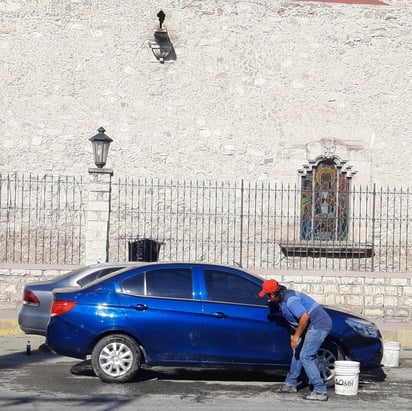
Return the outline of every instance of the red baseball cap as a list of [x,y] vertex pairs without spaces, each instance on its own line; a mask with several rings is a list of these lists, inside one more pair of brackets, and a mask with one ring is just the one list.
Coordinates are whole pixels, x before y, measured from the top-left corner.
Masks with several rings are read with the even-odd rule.
[[259,297],[263,297],[268,294],[271,293],[272,293],[278,290],[280,286],[278,282],[276,280],[272,279],[268,280],[267,280],[262,283],[262,290],[258,293]]

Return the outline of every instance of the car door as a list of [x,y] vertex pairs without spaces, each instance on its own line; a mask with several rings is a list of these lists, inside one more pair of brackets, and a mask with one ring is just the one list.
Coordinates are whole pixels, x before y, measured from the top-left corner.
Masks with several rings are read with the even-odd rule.
[[204,353],[203,362],[208,363],[259,365],[288,365],[291,358],[290,338],[288,329],[268,319],[269,310],[264,299],[259,298],[260,285],[246,273],[238,270],[205,267],[203,271],[204,286],[206,290],[203,303],[204,325]]
[[193,299],[193,280],[192,271],[190,266],[160,268],[153,265],[121,282],[118,294],[120,303],[124,308],[134,336],[141,344],[145,352],[147,363],[152,365],[161,364],[171,364],[198,363],[201,358],[199,347],[200,343],[202,323],[201,302]]

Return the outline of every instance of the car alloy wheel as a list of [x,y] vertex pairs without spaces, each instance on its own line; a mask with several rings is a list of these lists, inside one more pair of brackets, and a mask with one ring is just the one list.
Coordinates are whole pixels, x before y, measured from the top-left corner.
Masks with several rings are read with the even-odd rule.
[[100,379],[105,382],[126,382],[131,380],[136,374],[140,367],[140,351],[138,345],[131,337],[125,335],[115,334],[102,338],[95,346],[92,353],[92,362],[93,370]]
[[332,387],[334,384],[334,363],[337,359],[337,353],[331,347],[327,346],[322,346],[317,353],[316,362],[318,366],[321,376],[328,387]]

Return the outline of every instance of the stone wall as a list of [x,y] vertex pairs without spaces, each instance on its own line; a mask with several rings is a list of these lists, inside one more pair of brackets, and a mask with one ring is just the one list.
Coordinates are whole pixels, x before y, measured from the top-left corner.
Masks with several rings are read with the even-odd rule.
[[412,319],[412,273],[376,273],[354,272],[335,272],[309,273],[301,271],[280,271],[273,274],[262,270],[258,272],[265,278],[275,278],[289,288],[307,293],[323,304],[338,307],[342,309],[347,309],[378,321],[385,321],[406,322]]
[[236,180],[297,182],[297,170],[306,161],[320,155],[331,142],[335,154],[351,163],[358,172],[354,183],[402,186],[409,171],[412,109],[410,84],[412,66],[411,35],[412,9],[406,0],[391,0],[388,7],[291,1],[242,0],[227,2],[212,0],[166,0],[160,4],[166,15],[165,23],[176,53],[176,60],[161,64],[155,59],[149,46],[158,23],[156,16],[160,6],[148,0],[135,1],[49,0],[3,0],[0,5],[0,59],[2,63],[0,138],[0,170],[61,174],[85,174],[92,163],[90,138],[101,125],[113,139],[108,165],[115,170],[115,176],[130,176]]
[[[148,45],[158,24],[156,16],[160,7],[149,0],[134,1],[52,0],[3,0],[0,4],[0,59],[1,63],[0,102],[0,170],[86,176],[93,161],[89,139],[101,125],[114,140],[109,155],[108,167],[115,169],[115,176],[264,181],[297,182],[297,170],[303,163],[320,155],[329,147],[341,159],[349,160],[357,174],[353,183],[401,186],[409,185],[411,144],[412,10],[407,0],[389,0],[389,6],[354,5],[291,1],[242,0],[227,2],[212,0],[166,0],[160,5],[166,14],[165,24],[176,52],[176,60],[159,64]],[[327,273],[321,275],[281,273],[281,281],[312,294],[322,302],[347,307],[376,318],[410,319],[412,287],[410,275],[398,275]],[[24,283],[52,276],[70,267],[30,267],[0,267],[0,308],[19,307]]]
[[[312,296],[320,303],[353,311],[376,321],[395,322],[401,323],[412,321],[412,274],[398,273],[393,273],[389,276],[377,273],[352,272],[320,273],[308,273],[301,271],[279,271],[275,273],[262,270],[253,271],[265,278],[275,278],[280,282],[290,288],[305,292]],[[0,309],[17,309],[21,308],[23,288],[26,283],[47,280],[76,268],[78,266],[36,266],[20,265],[22,266],[0,264]]]
[[36,282],[45,281],[53,278],[70,271],[79,267],[80,266],[60,265],[36,265],[32,264],[28,265],[24,264],[8,264],[2,263],[0,266],[0,309],[9,309],[11,310],[20,309],[22,301],[24,285],[29,283]]

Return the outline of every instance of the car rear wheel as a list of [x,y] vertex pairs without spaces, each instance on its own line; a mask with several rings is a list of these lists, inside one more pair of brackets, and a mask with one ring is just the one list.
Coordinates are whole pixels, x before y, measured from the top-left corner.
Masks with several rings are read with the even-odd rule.
[[114,334],[102,338],[96,345],[93,350],[91,360],[93,369],[95,373],[103,382],[116,383],[121,383],[129,381],[136,375],[140,367],[140,351],[136,341],[126,335]]

